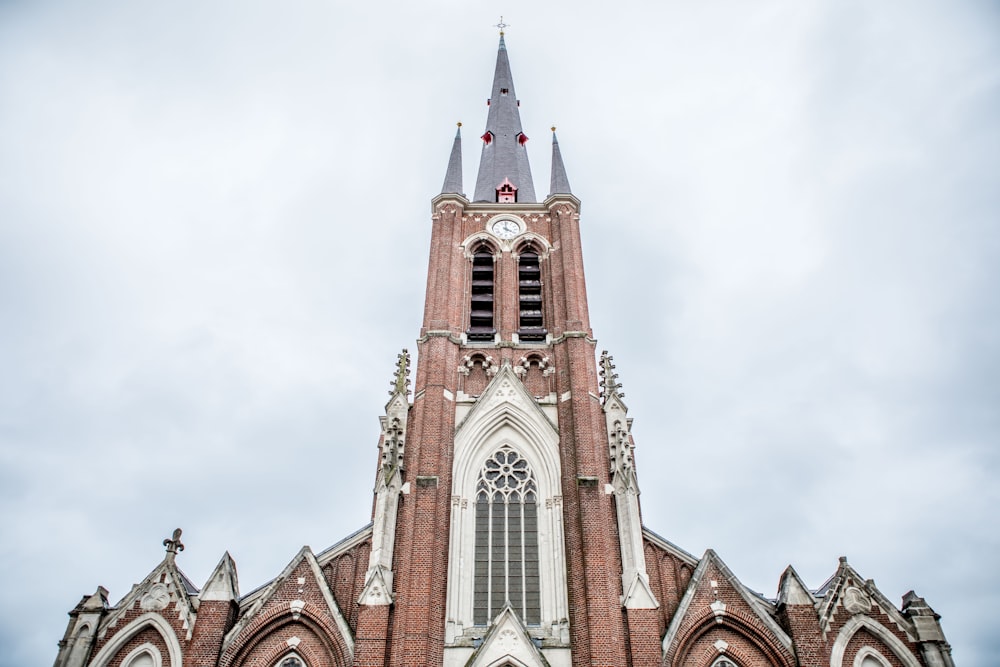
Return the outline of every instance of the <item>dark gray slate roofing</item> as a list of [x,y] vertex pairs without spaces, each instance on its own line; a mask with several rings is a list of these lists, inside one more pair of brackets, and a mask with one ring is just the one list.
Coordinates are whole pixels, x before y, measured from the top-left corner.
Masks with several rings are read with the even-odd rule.
[[461,123],[459,123],[449,160],[445,178],[441,192],[443,194],[463,194],[462,179],[461,129]]
[[552,141],[553,139],[552,151],[550,195],[555,194],[571,194],[571,190],[555,132],[555,128],[553,128]]
[[501,34],[486,129],[492,136],[489,142],[484,141],[475,192],[474,201],[487,201],[492,202],[496,200],[496,190],[506,178],[518,189],[517,202],[535,203],[536,198],[525,146],[521,139],[522,130],[517,101],[504,39]]

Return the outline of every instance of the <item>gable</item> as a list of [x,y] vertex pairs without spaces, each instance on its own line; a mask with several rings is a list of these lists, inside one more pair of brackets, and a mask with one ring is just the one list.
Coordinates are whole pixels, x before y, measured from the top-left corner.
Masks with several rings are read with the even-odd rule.
[[514,665],[518,667],[549,667],[549,664],[531,639],[525,627],[508,605],[500,612],[485,636],[481,645],[468,660],[465,667],[499,667],[503,665]]
[[259,653],[261,643],[269,636],[268,646],[276,646],[273,635],[282,636],[292,633],[282,641],[304,641],[326,661],[349,662],[354,650],[353,634],[336,601],[317,560],[308,547],[304,547],[277,578],[260,594],[225,637],[220,665],[226,665],[237,659],[243,660],[247,655]]
[[710,646],[719,654],[727,653],[731,655],[762,653],[772,665],[795,665],[791,640],[772,615],[773,609],[770,604],[742,585],[712,550],[708,550],[695,571],[665,634],[662,646],[666,664],[685,664],[687,657]]

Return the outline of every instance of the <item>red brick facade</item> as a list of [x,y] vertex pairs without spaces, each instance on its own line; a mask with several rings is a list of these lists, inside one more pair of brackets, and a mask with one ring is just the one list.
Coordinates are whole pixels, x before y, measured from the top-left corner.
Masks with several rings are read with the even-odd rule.
[[[932,610],[915,597],[910,608],[897,610],[845,563],[819,590],[806,590],[793,571],[786,572],[775,601],[746,589],[711,550],[698,559],[648,531],[621,523],[629,514],[628,460],[623,465],[608,423],[613,380],[601,375],[589,319],[580,225],[580,204],[567,187],[541,202],[471,202],[463,195],[447,191],[433,200],[427,286],[413,393],[400,391],[408,405],[398,470],[386,461],[387,435],[380,442],[379,490],[397,510],[391,525],[381,525],[376,502],[375,523],[317,556],[304,548],[273,582],[241,598],[223,563],[201,592],[191,585],[174,565],[174,552],[117,606],[108,605],[100,591],[73,609],[55,667],[130,667],[146,663],[174,667],[274,667],[288,660],[306,667],[541,664],[646,667],[665,665],[710,667],[724,660],[737,667],[858,666],[862,660],[888,667],[951,667],[950,653]],[[467,618],[468,600],[455,600],[454,590],[479,590],[470,563],[448,562],[459,552],[454,539],[473,540],[472,523],[456,523],[471,502],[457,486],[464,453],[457,450],[458,435],[474,420],[496,419],[496,428],[468,438],[502,437],[516,450],[520,439],[536,437],[540,453],[551,440],[558,482],[538,507],[556,518],[538,533],[541,566],[562,562],[559,571],[539,574],[544,618],[542,624],[525,623],[500,638],[491,623],[477,625]],[[469,341],[474,276],[471,254],[481,243],[494,256],[492,340]],[[517,257],[530,245],[539,256],[544,340],[520,341],[523,284]],[[491,224],[500,215],[517,222],[513,239],[494,234]],[[513,376],[524,386],[484,402],[495,384]],[[629,539],[640,544],[638,560],[627,553]],[[151,663],[134,660],[148,646]],[[620,448],[633,445],[627,427]]]

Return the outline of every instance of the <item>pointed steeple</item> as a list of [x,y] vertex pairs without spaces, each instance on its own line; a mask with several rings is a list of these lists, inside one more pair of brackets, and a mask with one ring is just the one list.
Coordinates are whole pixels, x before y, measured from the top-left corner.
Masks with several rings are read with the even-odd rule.
[[235,563],[228,551],[226,551],[200,593],[199,597],[202,602],[211,601],[223,601],[230,602],[239,600],[238,578]]
[[444,194],[463,194],[462,180],[461,122],[459,122],[448,164],[446,174],[441,193]]
[[536,203],[536,198],[525,146],[528,138],[522,131],[517,99],[515,92],[504,38],[501,34],[487,121],[486,132],[482,135],[483,147],[475,191],[474,201],[497,202],[497,190],[507,178],[515,189],[517,202]]
[[550,195],[561,194],[571,194],[571,191],[556,134],[555,132],[556,128],[552,126],[552,155],[551,168]]

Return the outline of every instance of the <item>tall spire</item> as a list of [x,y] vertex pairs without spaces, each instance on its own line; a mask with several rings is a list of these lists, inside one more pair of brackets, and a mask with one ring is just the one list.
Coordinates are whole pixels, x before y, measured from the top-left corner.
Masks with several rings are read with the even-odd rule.
[[461,127],[461,122],[459,122],[448,164],[445,178],[441,193],[444,194],[463,194],[462,180]]
[[504,37],[501,33],[487,121],[486,132],[482,135],[483,147],[475,192],[474,201],[497,202],[497,189],[507,181],[516,189],[516,202],[536,203],[536,198],[525,146],[528,138],[523,134]]
[[555,131],[556,127],[552,127],[552,155],[551,168],[550,195],[559,194],[571,194],[571,191],[561,153]]

